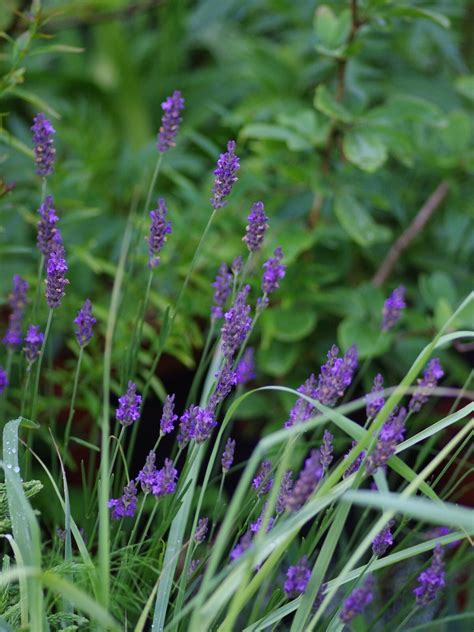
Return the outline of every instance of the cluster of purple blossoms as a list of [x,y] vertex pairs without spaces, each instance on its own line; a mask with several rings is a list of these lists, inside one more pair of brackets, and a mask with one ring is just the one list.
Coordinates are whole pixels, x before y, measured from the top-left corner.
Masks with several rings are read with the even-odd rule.
[[286,506],[291,511],[295,511],[302,507],[307,500],[312,495],[323,476],[324,472],[324,468],[321,462],[321,454],[319,449],[313,449],[305,462],[303,469],[302,469],[290,495],[288,496]]
[[56,225],[59,219],[53,206],[53,200],[52,196],[46,196],[45,200],[40,206],[38,210],[40,217],[37,226],[37,244],[38,248],[43,255],[48,258],[53,246],[58,229]]
[[245,350],[245,351],[241,359],[236,366],[236,370],[237,384],[244,385],[248,382],[252,380],[256,377],[255,370],[254,354],[254,350],[251,346]]
[[351,622],[354,617],[362,613],[366,606],[370,604],[373,600],[374,595],[373,591],[374,587],[374,579],[372,575],[369,575],[366,579],[362,586],[354,589],[350,595],[344,602],[340,614],[340,618],[343,623],[348,624]]
[[263,265],[264,270],[262,278],[262,290],[265,297],[279,288],[279,282],[284,278],[285,274],[286,266],[282,265],[281,261],[283,257],[283,252],[281,247],[277,247],[274,252],[274,256],[269,258]]
[[53,137],[55,130],[50,122],[43,113],[39,113],[33,118],[34,123],[31,129],[33,132],[33,140],[36,168],[36,173],[41,176],[45,177],[52,174],[54,165],[55,151]]
[[209,519],[206,517],[199,519],[193,538],[196,544],[202,543],[205,539],[207,534],[208,529],[208,525]]
[[[256,521],[252,522],[250,525],[250,530],[253,534],[257,534],[261,530],[263,523],[263,521],[268,504],[269,503],[265,503],[262,508],[261,512]],[[272,529],[274,522],[274,518],[270,516],[267,526],[266,531],[268,532]]]
[[155,477],[157,470],[155,463],[156,463],[156,455],[153,450],[149,452],[146,458],[145,463],[142,469],[137,476],[136,480],[141,484],[142,491],[147,494],[151,493],[153,485],[155,481]]
[[81,308],[78,312],[76,317],[73,321],[75,325],[75,334],[78,345],[82,348],[86,346],[89,343],[93,336],[93,328],[96,323],[96,319],[92,314],[92,303],[89,298],[86,300]]
[[171,96],[167,97],[161,106],[163,113],[161,124],[157,138],[157,148],[160,153],[164,153],[176,145],[175,139],[179,130],[179,127],[182,121],[181,112],[184,108],[185,101],[180,91],[176,90]]
[[425,606],[434,600],[439,592],[445,585],[445,573],[443,557],[444,557],[442,546],[437,545],[434,550],[432,560],[430,566],[417,577],[418,585],[413,591],[416,597],[416,604],[419,606]]
[[49,309],[55,309],[59,307],[62,299],[65,295],[65,288],[69,281],[65,276],[68,270],[68,268],[65,257],[65,252],[60,233],[57,231],[53,239],[48,257],[46,268],[47,275],[46,278],[46,299]]
[[250,307],[246,302],[250,289],[250,285],[245,285],[238,293],[232,306],[224,315],[224,323],[221,330],[222,350],[223,355],[226,360],[232,361],[235,354],[245,340],[252,324],[252,319],[250,316]]
[[167,239],[167,235],[172,233],[172,227],[171,222],[166,219],[167,212],[168,212],[164,198],[158,198],[158,207],[150,212],[149,214],[151,221],[148,239],[149,259],[148,267],[154,268],[160,264],[160,253]]
[[13,278],[13,286],[8,300],[11,311],[9,318],[9,324],[5,335],[3,339],[4,344],[12,348],[21,345],[22,341],[22,323],[24,311],[27,303],[27,298],[28,282],[16,274]]
[[7,373],[4,368],[0,365],[0,394],[2,394],[8,386],[9,382]]
[[276,503],[276,512],[279,514],[285,511],[288,499],[290,497],[293,487],[293,474],[291,470],[286,470],[282,477],[279,491]]
[[134,517],[137,505],[137,489],[134,481],[130,481],[124,488],[122,497],[115,499],[110,499],[108,502],[108,506],[112,511],[112,518],[116,520],[126,517]]
[[215,281],[211,284],[215,289],[213,298],[214,304],[211,309],[212,318],[217,320],[223,317],[223,308],[232,290],[232,275],[228,270],[227,264],[223,262],[220,266]]
[[162,415],[160,422],[160,433],[163,435],[169,434],[173,431],[175,422],[177,421],[178,417],[174,412],[174,406],[175,394],[167,396],[164,403]]
[[[344,479],[348,477],[360,469],[361,464],[364,459],[366,454],[365,450],[363,450],[345,471],[343,475]],[[344,459],[347,459],[348,455],[357,444],[357,442],[353,440],[350,450],[344,455]]]
[[259,469],[257,473],[252,482],[252,486],[255,490],[258,496],[267,494],[270,490],[273,484],[273,478],[271,477],[272,465],[271,461],[265,459],[261,464]]
[[27,331],[25,339],[25,345],[23,349],[28,363],[28,370],[30,370],[32,365],[36,360],[39,357],[40,351],[44,341],[44,335],[41,331],[39,326],[30,325]]
[[154,452],[150,451],[146,459],[144,466],[137,476],[136,481],[139,482],[144,493],[151,493],[155,496],[158,497],[174,493],[176,488],[178,472],[171,459],[165,459],[164,465],[161,469],[157,469],[155,464],[156,456]]
[[373,386],[371,390],[371,393],[366,395],[366,410],[367,418],[371,419],[375,418],[378,413],[384,405],[385,401],[384,397],[381,394],[383,390],[384,384],[383,376],[381,374],[377,374],[374,379]]
[[287,573],[286,579],[284,583],[284,590],[288,597],[292,598],[302,594],[305,592],[311,576],[311,571],[308,565],[308,560],[305,555],[297,564],[289,567]]
[[234,458],[235,444],[236,444],[235,440],[229,437],[227,441],[222,454],[221,461],[222,469],[224,473],[230,470],[233,463]]
[[402,407],[401,409],[395,408],[388,419],[382,427],[379,433],[376,445],[372,453],[367,457],[366,470],[368,474],[372,474],[380,467],[384,467],[389,459],[395,452],[397,444],[403,440],[405,432],[406,409]]
[[200,560],[198,559],[192,559],[189,568],[188,575],[193,575],[199,566],[200,564]]
[[234,561],[243,555],[251,546],[253,537],[253,534],[249,529],[240,539],[237,545],[231,550],[230,557],[231,561]]
[[423,377],[417,380],[418,386],[409,403],[409,410],[412,412],[418,412],[427,401],[434,388],[436,388],[438,381],[444,376],[444,372],[438,358],[432,358],[423,373]]
[[387,524],[374,539],[372,543],[372,550],[375,555],[381,557],[393,544],[393,536],[391,530],[395,524],[395,520],[390,520]]
[[394,290],[390,296],[385,300],[382,315],[382,324],[381,328],[384,332],[393,328],[399,320],[403,309],[406,307],[405,296],[405,288],[401,286]]
[[217,424],[213,414],[210,410],[192,404],[183,414],[180,419],[179,428],[180,431],[177,437],[178,443],[185,445],[189,440],[194,440],[198,443],[204,443],[210,436],[213,429]]
[[233,260],[231,266],[231,270],[232,274],[237,278],[242,270],[243,264],[243,260],[242,256],[236,256]]
[[[288,428],[306,421],[313,416],[316,410],[309,402],[300,397],[290,411],[288,420],[285,423],[283,427]],[[313,373],[297,390],[298,392],[311,398],[315,399],[317,395],[317,381]]]
[[214,172],[215,179],[212,191],[211,205],[216,210],[225,206],[228,203],[226,199],[230,194],[235,183],[238,179],[236,174],[240,167],[239,158],[235,153],[235,149],[236,145],[235,141],[231,140],[227,144],[227,152],[221,153],[217,162],[217,166]]
[[321,464],[325,470],[326,468],[327,470],[333,459],[333,435],[329,431],[325,430],[324,432],[322,446],[321,444],[320,450]]
[[126,393],[120,397],[118,401],[119,405],[116,411],[116,418],[122,426],[130,426],[140,418],[140,410],[142,399],[141,395],[137,394],[137,386],[131,381],[129,381]]
[[265,215],[264,204],[259,201],[252,206],[248,219],[248,224],[246,228],[246,234],[243,238],[243,241],[245,241],[250,252],[257,252],[261,248],[265,235],[266,231],[269,227],[268,222],[268,217]]
[[228,396],[237,383],[237,376],[236,372],[232,370],[232,364],[227,360],[225,360],[221,369],[216,375],[217,381],[215,389],[209,400],[208,406],[208,410],[214,413],[218,405],[221,402]]

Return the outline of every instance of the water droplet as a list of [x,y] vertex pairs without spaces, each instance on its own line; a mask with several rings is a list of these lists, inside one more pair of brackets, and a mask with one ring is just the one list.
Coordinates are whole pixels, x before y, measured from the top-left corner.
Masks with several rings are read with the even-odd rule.
[[20,470],[19,466],[15,466],[13,469],[13,470],[15,473],[19,473],[20,471]]
[[12,465],[11,464],[7,464],[7,468],[10,469],[12,469]]

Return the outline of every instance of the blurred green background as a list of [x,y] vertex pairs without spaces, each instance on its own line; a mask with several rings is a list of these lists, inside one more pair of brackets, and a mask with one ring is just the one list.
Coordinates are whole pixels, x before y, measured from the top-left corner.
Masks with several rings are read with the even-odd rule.
[[[110,0],[23,2],[10,0],[1,6],[0,171],[4,186],[16,185],[0,199],[0,295],[5,300],[13,273],[20,272],[33,283],[36,275],[35,226],[40,190],[31,155],[30,124],[36,111],[46,111],[56,128],[57,168],[49,183],[61,220],[69,258],[71,283],[61,315],[66,335],[56,343],[63,348],[71,318],[86,295],[93,299],[102,326],[124,223],[134,199],[141,205],[156,158],[155,139],[161,116],[160,102],[176,88],[184,93],[186,108],[177,146],[166,155],[156,192],[167,198],[174,229],[155,280],[141,366],[145,375],[161,312],[176,296],[207,218],[214,163],[229,138],[236,138],[241,159],[241,175],[228,207],[220,211],[166,350],[190,369],[203,342],[212,294],[211,284],[220,262],[246,252],[241,241],[252,202],[262,199],[271,224],[263,257],[254,273],[257,287],[260,263],[278,244],[284,248],[288,270],[273,309],[264,314],[259,331],[258,380],[298,384],[318,367],[327,349],[335,341],[345,349],[356,341],[363,357],[371,356],[390,382],[399,378],[422,346],[472,288],[474,251],[474,144],[473,5],[470,1],[392,2],[385,0],[336,1],[325,4],[312,0],[128,1]],[[443,182],[449,191],[428,222],[401,255],[389,277],[377,288],[372,281],[394,241],[406,230],[430,195]],[[409,309],[396,333],[379,338],[380,312],[384,297],[400,282],[407,286]],[[147,279],[145,242],[142,248],[143,265],[128,292],[119,337],[124,345]],[[463,378],[468,356],[461,350],[444,358],[453,383]],[[263,395],[252,399],[250,414],[274,411]],[[91,384],[95,380],[93,359],[88,358]]]

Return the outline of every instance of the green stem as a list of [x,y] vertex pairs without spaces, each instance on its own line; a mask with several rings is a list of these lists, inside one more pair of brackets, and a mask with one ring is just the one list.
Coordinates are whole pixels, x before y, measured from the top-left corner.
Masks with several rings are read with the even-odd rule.
[[37,363],[37,367],[35,379],[35,383],[33,397],[33,401],[31,409],[31,419],[35,421],[39,384],[40,376],[44,355],[45,350],[51,326],[54,310],[50,308],[43,341]]
[[80,349],[77,364],[74,381],[69,413],[65,431],[64,442],[64,446],[66,451],[69,443],[70,433],[72,422],[75,412],[75,405],[78,383],[84,348],[81,345]]
[[211,319],[211,324],[205,343],[199,364],[195,373],[193,379],[186,402],[185,407],[186,408],[195,400],[198,388],[209,359],[208,355],[214,333],[215,324],[215,320]]
[[[8,377],[9,383],[11,382],[11,372],[13,356],[13,347],[8,347],[6,367],[6,373]],[[0,413],[0,423],[4,419],[7,401],[8,385],[6,386],[2,394]]]

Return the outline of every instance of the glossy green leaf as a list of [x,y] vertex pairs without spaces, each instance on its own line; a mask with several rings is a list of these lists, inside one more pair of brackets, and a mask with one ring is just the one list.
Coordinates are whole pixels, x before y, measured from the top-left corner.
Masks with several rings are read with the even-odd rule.
[[316,109],[333,119],[348,123],[352,122],[353,117],[349,110],[339,102],[335,98],[324,84],[320,84],[316,89],[314,103]]
[[345,193],[341,193],[336,196],[334,203],[334,212],[340,224],[355,242],[362,246],[369,246],[373,243],[387,241],[391,236],[390,230],[375,223],[372,219],[369,213],[355,198]]
[[322,52],[333,53],[342,51],[342,47],[346,42],[350,34],[352,23],[350,10],[344,10],[337,16],[329,5],[321,5],[316,10],[314,24],[315,32],[317,39],[317,49]]
[[354,129],[345,134],[343,142],[343,146],[345,155],[348,160],[361,169],[371,173],[377,171],[385,162],[387,158],[387,149],[380,136],[370,130]]

